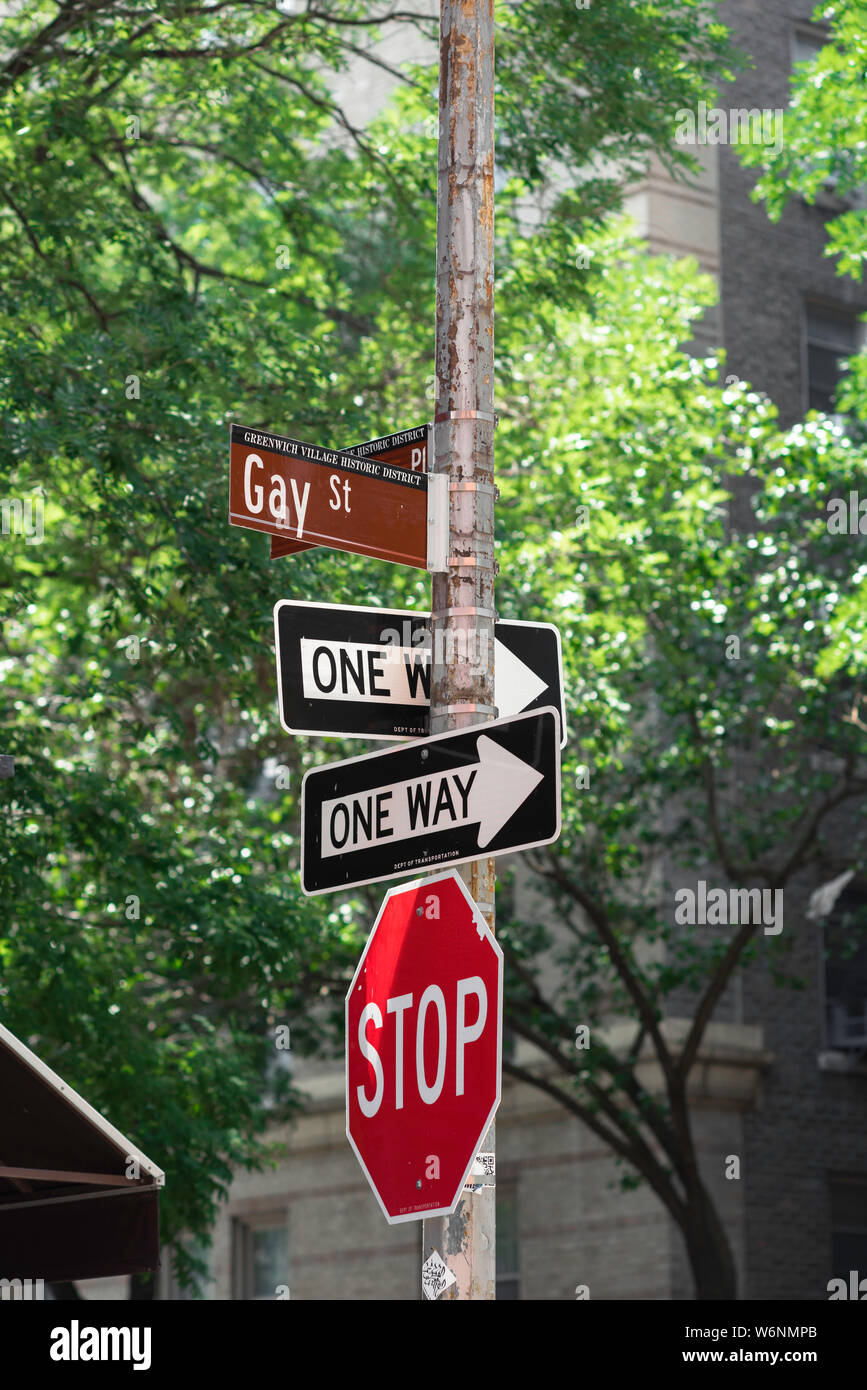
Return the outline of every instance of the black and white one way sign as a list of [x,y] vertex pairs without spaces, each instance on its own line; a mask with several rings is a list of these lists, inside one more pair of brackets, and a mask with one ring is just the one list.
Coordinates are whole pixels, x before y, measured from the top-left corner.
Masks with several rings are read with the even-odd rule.
[[[280,721],[287,733],[394,739],[426,736],[429,732],[431,633],[430,615],[416,611],[306,603],[286,600],[276,603],[274,613]],[[495,696],[500,718],[553,705],[560,713],[561,743],[565,742],[562,667],[559,631],[553,625],[502,620],[495,624]],[[486,653],[458,653],[470,660],[486,658]]]
[[560,754],[559,713],[551,707],[535,712],[440,735],[309,771],[302,784],[302,888],[308,896],[410,873],[526,849],[556,840],[560,832]]

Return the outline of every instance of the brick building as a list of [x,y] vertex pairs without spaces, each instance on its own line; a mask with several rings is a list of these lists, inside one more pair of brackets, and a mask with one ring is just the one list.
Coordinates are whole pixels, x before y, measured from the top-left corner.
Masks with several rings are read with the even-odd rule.
[[[867,954],[825,961],[825,940],[838,949],[846,913],[867,904],[867,885],[854,879],[847,884],[828,919],[810,921],[804,914],[815,885],[847,871],[845,821],[838,822],[840,856],[822,865],[817,877],[786,889],[786,918],[793,945],[785,969],[809,982],[802,995],[775,986],[762,968],[741,971],[714,1015],[716,1022],[754,1035],[756,1073],[751,1101],[739,1107],[737,1125],[721,1126],[721,1096],[702,1100],[699,1131],[706,1160],[723,1152],[712,1132],[721,1139],[740,1133],[729,1152],[741,1156],[742,1178],[730,1203],[730,1231],[738,1258],[741,1298],[817,1299],[826,1297],[829,1277],[867,1266]],[[628,201],[653,251],[695,255],[720,286],[720,300],[695,337],[702,350],[721,343],[726,353],[725,371],[766,392],[778,407],[783,426],[795,423],[810,406],[832,412],[841,359],[861,347],[867,296],[864,287],[836,275],[833,261],[824,255],[827,220],[848,206],[828,187],[816,207],[792,199],[778,224],[770,223],[762,204],[749,199],[757,176],[742,165],[730,144],[697,146],[703,174],[690,188],[675,185],[657,168]],[[813,22],[811,0],[721,0],[719,13],[754,64],[717,98],[724,109],[786,110],[793,62],[809,60],[824,43],[824,30]],[[690,1297],[691,1283],[679,1234],[673,1230],[672,1279],[667,1297]]]

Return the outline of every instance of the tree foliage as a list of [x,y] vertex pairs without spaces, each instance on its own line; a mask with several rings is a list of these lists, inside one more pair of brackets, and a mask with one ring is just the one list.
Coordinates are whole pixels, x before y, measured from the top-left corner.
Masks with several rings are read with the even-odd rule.
[[[0,442],[7,496],[44,495],[44,541],[2,537],[4,748],[16,757],[15,778],[2,782],[0,998],[3,1019],[169,1172],[162,1210],[166,1239],[205,1235],[234,1165],[266,1161],[263,1077],[278,1025],[289,1024],[295,1052],[339,1045],[340,997],[378,895],[306,900],[298,887],[298,796],[303,768],[359,747],[286,740],[277,722],[270,612],[279,597],[429,607],[426,575],[321,549],[270,566],[263,538],[226,525],[226,430],[232,419],[337,446],[429,418],[432,398],[436,74],[432,65],[406,71],[387,110],[364,130],[337,102],[329,74],[359,60],[383,21],[430,29],[427,16],[365,5],[177,4],[152,8],[110,0],[23,7],[5,24],[0,92]],[[498,10],[501,193],[498,207],[499,611],[559,623],[568,659],[571,737],[564,763],[564,837],[534,865],[569,934],[566,944],[501,904],[512,1025],[546,1052],[556,1076],[535,1074],[654,1186],[694,1243],[714,1226],[697,1174],[683,1097],[686,1075],[719,992],[741,952],[785,953],[785,942],[686,938],[661,911],[647,867],[674,837],[687,863],[714,849],[730,876],[781,884],[813,860],[831,807],[864,792],[858,722],[865,651],[837,621],[860,593],[850,539],[829,534],[823,501],[864,466],[857,445],[824,420],[780,434],[770,404],[744,387],[720,389],[716,363],[692,360],[679,348],[711,294],[694,267],[646,257],[618,227],[603,226],[624,164],[667,152],[678,108],[693,106],[729,60],[724,33],[700,3],[592,5],[530,0]],[[634,1019],[661,1056],[665,999],[683,983],[704,991],[691,1042],[667,1059],[669,1091],[661,1100],[641,1090],[629,1057],[598,1043],[585,1058],[572,1046],[576,1023]],[[747,474],[755,480],[755,526],[746,534],[729,527],[727,479]],[[581,169],[602,152],[615,163],[550,191],[551,168]],[[542,951],[558,953],[558,987],[546,997],[535,969]],[[726,635],[739,635],[739,660],[726,656]]]
[[[228,529],[225,514],[226,427],[233,418],[340,445],[429,413],[425,384],[432,347],[436,73],[432,64],[398,76],[412,100],[373,137],[337,104],[330,75],[352,63],[383,65],[371,47],[385,22],[433,35],[430,17],[398,6],[244,3],[130,5],[123,0],[64,0],[16,7],[4,20],[0,74],[1,438],[5,495],[43,511],[44,541],[7,534],[0,549],[4,750],[16,756],[15,778],[2,782],[0,992],[4,1020],[170,1173],[162,1205],[165,1238],[205,1234],[234,1164],[264,1161],[262,1075],[278,1024],[288,1022],[296,1052],[336,1037],[327,999],[346,974],[370,905],[303,900],[296,884],[298,787],[304,764],[329,752],[287,743],[277,728],[270,629],[272,602],[287,593],[385,603],[405,587],[424,603],[422,578],[324,551],[269,568],[259,538]],[[692,99],[726,42],[713,24],[696,41],[697,0],[661,7],[616,1],[582,16],[568,4],[505,9],[499,17],[501,150],[510,167],[540,181],[554,158],[584,162],[602,135],[645,151],[665,143],[669,109]],[[593,181],[568,214],[593,220],[612,199],[613,179]],[[532,124],[524,118],[529,34],[537,48]],[[646,44],[641,86],[632,61]],[[391,319],[406,315],[406,333],[392,335]]]

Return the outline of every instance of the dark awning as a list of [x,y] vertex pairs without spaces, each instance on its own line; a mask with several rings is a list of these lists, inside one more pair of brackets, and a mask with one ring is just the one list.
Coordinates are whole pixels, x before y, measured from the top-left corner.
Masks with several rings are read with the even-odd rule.
[[0,1278],[41,1279],[54,1282],[146,1272],[159,1268],[158,1193],[164,1182],[164,1173],[10,1032],[0,1024]]

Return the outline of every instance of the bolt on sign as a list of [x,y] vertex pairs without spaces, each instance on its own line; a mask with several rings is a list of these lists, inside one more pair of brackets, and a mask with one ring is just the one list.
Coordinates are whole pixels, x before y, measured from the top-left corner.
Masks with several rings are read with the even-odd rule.
[[560,835],[560,753],[559,714],[552,708],[545,709],[443,734],[307,771],[302,782],[301,888],[308,896],[374,882],[408,873],[526,849],[555,841]]
[[230,439],[230,524],[297,541],[304,541],[424,569],[427,565],[427,475],[396,466],[375,457],[365,458],[232,424]]
[[455,1209],[499,1103],[502,1041],[503,953],[459,875],[452,870],[388,890],[346,996],[346,1133],[389,1224],[449,1214]]
[[[423,473],[427,473],[427,443],[429,426],[425,424],[412,429],[353,445],[346,451],[356,456],[376,458],[391,465]],[[270,559],[278,558],[305,550],[318,548],[316,543],[272,536],[270,544]]]

